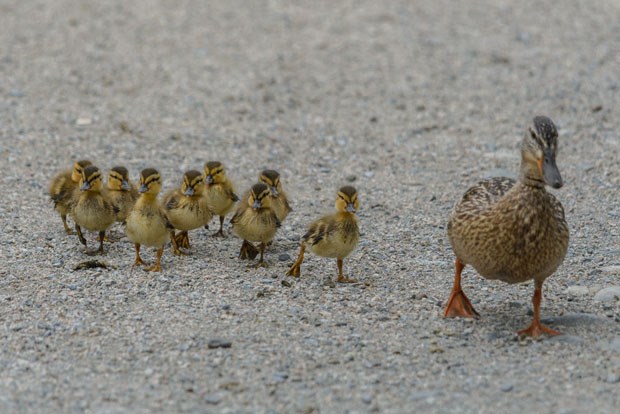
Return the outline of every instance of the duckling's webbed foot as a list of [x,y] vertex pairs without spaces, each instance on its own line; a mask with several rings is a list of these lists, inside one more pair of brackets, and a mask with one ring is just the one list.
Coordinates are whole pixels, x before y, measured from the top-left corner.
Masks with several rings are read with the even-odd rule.
[[256,268],[264,268],[268,267],[268,263],[264,261],[264,251],[266,247],[266,243],[262,243],[261,241],[260,246],[260,258],[256,266]]
[[157,252],[157,256],[155,264],[149,267],[145,268],[145,271],[151,271],[160,272],[162,271],[160,261],[161,263],[161,258],[163,254],[164,246],[162,246]]
[[223,231],[224,216],[219,216],[220,222],[220,226],[218,231],[212,234],[212,237],[226,237]]
[[178,248],[190,249],[190,246],[188,232],[186,231],[180,231],[175,237],[176,243]]
[[300,272],[301,264],[303,263],[305,248],[305,244],[302,242],[297,260],[295,262],[287,272],[286,275],[289,276],[298,277],[300,276]]
[[337,259],[338,273],[338,275],[337,282],[342,283],[356,283],[357,281],[356,279],[345,277],[343,275],[343,260],[341,259]]
[[[170,230],[170,238],[174,255],[178,256],[181,255],[185,255],[187,254],[179,249],[178,239],[178,235],[175,235],[175,234],[174,230]],[[179,235],[181,234],[180,232]]]
[[454,284],[444,312],[444,317],[464,317],[477,318],[479,315],[461,288],[461,273],[464,267],[461,261],[457,258],[455,262],[455,267],[456,267]]
[[257,256],[259,252],[257,248],[247,240],[244,240],[240,250],[239,257],[239,259],[246,260],[253,260]]
[[140,249],[141,245],[139,243],[135,243],[136,257],[135,256],[134,266],[145,265],[147,264],[142,260],[142,259],[140,255]]
[[105,231],[100,231],[99,234],[99,246],[98,250],[97,250],[99,254],[103,254],[104,253],[103,242],[104,244],[105,235]]

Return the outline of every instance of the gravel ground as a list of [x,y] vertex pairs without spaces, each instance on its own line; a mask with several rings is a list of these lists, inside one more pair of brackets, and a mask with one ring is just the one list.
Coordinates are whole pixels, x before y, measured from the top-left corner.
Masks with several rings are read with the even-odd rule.
[[[312,2],[260,1],[11,1],[0,3],[0,157],[2,169],[0,300],[0,412],[139,413],[143,412],[321,412],[534,412],[545,413],[614,412],[620,404],[620,275],[619,215],[620,5],[613,0],[548,2],[470,1],[462,9],[449,0]],[[232,236],[216,240],[203,230],[192,232],[193,256],[177,258],[166,251],[161,275],[132,269],[133,247],[117,226],[103,259],[109,269],[73,270],[88,258],[75,236],[67,237],[45,194],[50,177],[79,158],[89,158],[104,170],[121,162],[135,178],[144,166],[160,168],[166,190],[180,183],[182,172],[215,158],[225,163],[240,192],[251,186],[261,168],[278,168],[294,209],[266,255],[271,267],[257,270],[235,259],[241,242]],[[555,193],[565,206],[572,240],[565,262],[545,285],[542,318],[564,335],[536,340],[518,338],[514,332],[530,323],[532,284],[510,285],[484,280],[469,268],[464,274],[464,288],[483,317],[478,320],[445,320],[440,316],[453,281],[453,257],[444,228],[451,208],[468,186],[489,175],[514,175],[519,163],[518,142],[529,120],[540,113],[552,117],[560,134],[559,166],[566,186]],[[344,268],[363,283],[334,286],[336,262],[308,255],[299,280],[283,277],[297,253],[297,242],[309,220],[332,209],[336,188],[351,182],[360,191],[362,241]]]

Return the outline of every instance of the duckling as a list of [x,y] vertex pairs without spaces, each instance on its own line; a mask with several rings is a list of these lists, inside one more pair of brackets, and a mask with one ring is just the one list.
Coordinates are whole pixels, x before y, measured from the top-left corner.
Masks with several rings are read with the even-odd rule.
[[184,174],[181,188],[169,192],[164,198],[164,206],[167,215],[173,227],[181,232],[174,236],[174,229],[171,233],[171,238],[174,238],[173,249],[174,254],[177,255],[184,253],[178,249],[181,247],[188,249],[190,246],[189,242],[188,231],[204,226],[211,221],[213,214],[209,208],[205,193],[204,176],[199,171],[191,170]]
[[141,171],[140,180],[139,197],[126,219],[126,233],[128,237],[135,245],[136,254],[134,266],[147,264],[141,259],[140,252],[141,245],[151,246],[157,248],[157,256],[155,264],[144,269],[148,271],[156,271],[161,272],[161,258],[163,254],[164,247],[168,240],[170,232],[173,228],[166,215],[163,207],[158,204],[157,197],[161,189],[161,178],[159,172],[152,168],[148,168]]
[[354,250],[358,243],[360,234],[355,214],[360,205],[356,188],[349,186],[345,186],[339,189],[335,203],[336,213],[322,217],[310,224],[306,233],[302,238],[298,258],[288,271],[286,275],[300,277],[300,268],[303,261],[306,245],[312,251],[319,256],[337,259],[338,275],[337,281],[343,283],[355,283],[355,279],[343,277],[343,260]]
[[239,197],[235,194],[233,186],[225,173],[224,167],[221,162],[217,161],[206,162],[204,168],[204,172],[206,184],[206,192],[209,206],[212,212],[219,216],[220,224],[219,230],[212,236],[220,237],[224,237],[223,226],[225,217],[233,207],[234,203],[238,201]]
[[107,183],[108,193],[114,205],[119,208],[119,212],[117,215],[117,221],[124,223],[127,217],[138,197],[138,193],[136,189],[129,180],[127,167],[119,166],[114,166],[109,172],[108,181]]
[[554,196],[545,190],[545,184],[557,189],[563,186],[563,181],[556,163],[558,140],[557,130],[552,120],[544,116],[536,116],[521,142],[521,160],[520,176],[517,181],[506,178],[492,178],[481,182],[469,189],[455,206],[448,221],[448,236],[456,257],[456,269],[453,288],[444,313],[444,317],[478,317],[477,313],[461,288],[461,272],[468,263],[482,276],[488,279],[496,279],[509,283],[519,283],[534,279],[533,307],[534,311],[533,320],[527,328],[517,332],[521,335],[536,337],[542,334],[557,335],[558,331],[542,325],[540,321],[540,307],[543,283],[561,264],[566,254],[569,242],[569,232],[562,205]]
[[105,231],[110,225],[114,223],[119,210],[111,201],[106,191],[103,187],[100,170],[96,166],[90,165],[82,170],[82,176],[79,189],[74,190],[73,200],[71,206],[71,215],[74,221],[78,237],[81,243],[87,247],[87,242],[82,233],[81,228],[83,227],[89,231],[99,231],[99,246],[98,253],[103,253],[103,243],[105,236]]
[[74,164],[72,169],[66,170],[59,173],[51,180],[49,188],[49,194],[55,209],[60,214],[66,234],[72,234],[72,231],[68,225],[66,218],[70,211],[70,206],[75,189],[78,188],[81,178],[83,168],[93,164],[88,160],[79,160]]
[[260,174],[259,181],[269,186],[271,194],[271,203],[272,207],[281,223],[285,220],[287,216],[292,210],[288,202],[288,200],[281,183],[279,172],[274,170],[265,170]]
[[265,266],[264,257],[264,251],[268,242],[272,240],[277,230],[280,226],[280,222],[277,216],[271,207],[272,200],[269,187],[263,183],[256,183],[250,190],[247,198],[247,202],[239,204],[235,213],[230,221],[233,227],[233,232],[244,241],[239,254],[239,259],[254,259],[257,254],[257,248],[250,242],[260,242],[260,258],[258,266]]

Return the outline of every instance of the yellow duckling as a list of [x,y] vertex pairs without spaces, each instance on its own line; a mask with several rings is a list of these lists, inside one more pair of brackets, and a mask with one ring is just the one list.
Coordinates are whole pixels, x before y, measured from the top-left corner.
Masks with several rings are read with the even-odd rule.
[[129,180],[127,168],[120,166],[116,166],[109,171],[108,182],[107,181],[108,194],[113,203],[119,210],[117,217],[117,221],[121,222],[125,222],[126,218],[133,207],[138,197],[138,193],[136,189]]
[[275,213],[271,208],[270,188],[263,183],[257,183],[250,190],[247,198],[247,202],[241,203],[237,208],[236,212],[230,221],[233,227],[233,232],[244,241],[239,254],[239,259],[254,259],[257,254],[257,248],[250,242],[260,242],[260,258],[258,266],[266,266],[263,258],[266,245],[272,240],[277,230],[280,226],[280,222]]
[[181,231],[175,236],[173,230],[170,236],[174,239],[173,246],[173,251],[175,255],[183,254],[178,248],[190,248],[188,231],[205,226],[211,221],[213,214],[209,207],[205,191],[204,177],[199,171],[191,170],[184,174],[181,188],[169,192],[164,198],[163,204],[170,222],[174,228]]
[[78,237],[81,243],[87,246],[87,242],[82,233],[81,227],[91,231],[97,231],[99,234],[99,246],[98,253],[103,253],[103,243],[105,236],[105,231],[109,226],[115,222],[118,208],[113,205],[106,191],[103,187],[100,170],[96,166],[90,165],[82,170],[82,176],[79,189],[75,190],[71,207],[71,215],[74,221]]
[[343,277],[343,259],[350,255],[357,245],[359,240],[360,234],[355,214],[359,207],[359,202],[356,188],[349,186],[343,186],[338,192],[335,204],[337,213],[325,216],[315,221],[310,225],[306,234],[302,237],[299,256],[286,275],[300,277],[300,268],[303,261],[306,246],[312,251],[319,256],[337,259],[338,273],[338,282],[345,283],[357,282],[354,279]]
[[128,237],[135,245],[136,255],[134,265],[146,265],[140,255],[140,246],[144,245],[157,248],[157,256],[155,264],[144,269],[148,271],[161,271],[161,258],[163,254],[164,247],[169,237],[169,233],[172,229],[164,210],[157,201],[157,197],[161,189],[161,178],[159,172],[152,168],[148,168],[141,171],[140,180],[139,197],[126,219],[126,233]]
[[82,175],[83,168],[93,164],[88,160],[79,160],[74,165],[72,169],[66,170],[59,173],[51,180],[49,188],[49,194],[55,209],[60,214],[66,234],[72,234],[72,231],[69,227],[66,220],[67,214],[69,214],[72,199],[75,190],[79,185]]
[[260,174],[259,181],[269,186],[271,194],[271,206],[281,223],[285,220],[288,214],[292,211],[282,185],[279,172],[274,170],[265,170]]
[[239,198],[235,192],[232,184],[225,174],[224,166],[218,161],[212,161],[206,163],[204,167],[204,172],[206,184],[206,193],[209,207],[213,213],[219,216],[220,222],[220,226],[218,231],[212,235],[214,236],[224,237],[223,226],[225,217],[231,210]]
[[543,116],[537,116],[521,141],[521,173],[518,181],[502,177],[492,178],[481,182],[468,190],[454,208],[448,223],[448,235],[456,257],[456,269],[453,288],[444,313],[444,317],[478,317],[477,313],[461,288],[461,272],[467,263],[475,268],[480,275],[488,279],[497,279],[509,283],[520,283],[533,279],[535,288],[533,299],[534,314],[532,324],[517,333],[535,337],[545,333],[556,336],[559,332],[541,324],[539,312],[542,295],[542,286],[545,279],[554,273],[565,257],[569,241],[569,231],[561,203],[551,194],[545,190],[545,184],[558,189],[564,184],[556,163],[558,132],[552,120]]

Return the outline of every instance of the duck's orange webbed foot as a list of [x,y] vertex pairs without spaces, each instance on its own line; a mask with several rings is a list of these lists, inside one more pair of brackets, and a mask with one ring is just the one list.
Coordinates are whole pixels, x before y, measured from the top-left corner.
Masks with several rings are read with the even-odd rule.
[[543,334],[547,334],[553,336],[562,334],[558,331],[545,326],[538,322],[533,321],[527,328],[518,331],[517,333],[522,336],[538,337]]
[[455,317],[462,317],[477,318],[480,316],[471,303],[468,298],[462,290],[457,291],[453,290],[448,300],[444,313],[444,317],[450,318]]

